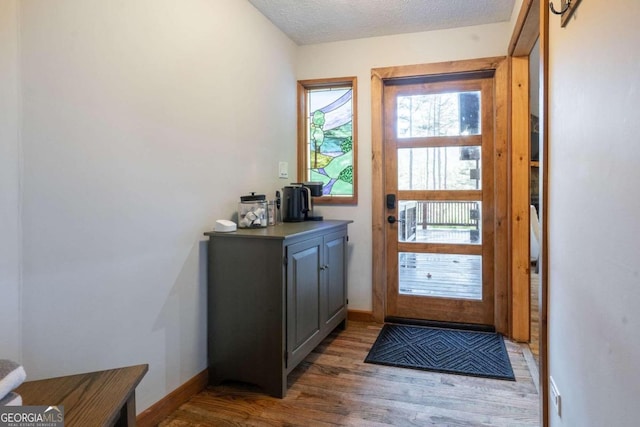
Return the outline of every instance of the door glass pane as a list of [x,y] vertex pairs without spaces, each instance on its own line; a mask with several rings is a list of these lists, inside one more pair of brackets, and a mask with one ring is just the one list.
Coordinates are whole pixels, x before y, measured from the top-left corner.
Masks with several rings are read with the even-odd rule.
[[481,189],[481,146],[463,146],[457,147],[401,148],[397,150],[398,190],[462,190]]
[[430,253],[421,253],[399,252],[398,258],[399,264],[399,293],[404,295],[438,297],[477,300],[482,300],[482,255],[465,255]]
[[413,201],[401,200],[398,205],[398,242],[435,243],[464,244],[482,244],[482,204],[478,201]]
[[477,135],[481,134],[480,112],[481,108],[481,96],[480,91],[472,91],[468,92],[460,92],[397,96],[397,138],[448,136]]

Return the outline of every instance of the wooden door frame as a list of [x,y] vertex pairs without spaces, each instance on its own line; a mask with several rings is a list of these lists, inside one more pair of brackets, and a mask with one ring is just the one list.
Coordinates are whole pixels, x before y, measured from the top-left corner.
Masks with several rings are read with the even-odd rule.
[[504,56],[458,61],[393,67],[377,68],[371,70],[372,126],[372,263],[373,290],[372,315],[375,321],[384,322],[386,298],[386,257],[384,193],[385,174],[384,161],[384,150],[383,93],[385,80],[424,76],[431,76],[494,70],[494,126],[495,214],[494,221],[495,225],[494,248],[495,253],[494,272],[494,319],[496,331],[509,335],[509,321],[508,252],[508,144],[508,89],[509,63]]
[[[540,61],[540,97],[539,101],[540,109],[539,118],[540,142],[542,154],[542,193],[541,208],[543,221],[541,233],[542,237],[542,248],[540,256],[541,267],[541,289],[539,337],[539,354],[540,366],[539,373],[541,416],[542,426],[549,426],[548,383],[548,278],[548,195],[549,191],[548,178],[548,95],[549,11],[549,0],[525,0],[522,5],[509,47],[509,56],[517,62],[526,61],[528,66],[529,54],[539,37]],[[515,81],[520,80],[524,71],[520,70],[520,75],[513,76],[512,87]],[[521,209],[522,205],[512,211],[512,220],[514,215]],[[529,166],[519,162],[519,167],[529,170]],[[512,113],[512,118],[521,121],[529,118],[515,117]],[[529,248],[515,248],[511,249],[525,250],[528,254]],[[529,216],[528,212],[526,217],[528,225]]]
[[510,244],[511,262],[510,266],[511,300],[511,338],[516,341],[523,342],[530,342],[530,306],[531,302],[530,291],[530,178],[530,100],[529,56],[527,52],[527,56],[513,56],[509,57],[511,64],[510,87],[511,92],[510,115],[511,123],[511,162],[510,219],[511,229]]

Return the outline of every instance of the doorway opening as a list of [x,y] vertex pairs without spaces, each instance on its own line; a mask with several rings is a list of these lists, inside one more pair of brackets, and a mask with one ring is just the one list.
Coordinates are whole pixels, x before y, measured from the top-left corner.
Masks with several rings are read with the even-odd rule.
[[[381,322],[388,316],[493,326],[499,333],[508,334],[508,310],[507,157],[507,94],[508,68],[504,57],[454,62],[374,69],[372,73],[373,210],[374,277],[385,279],[374,281],[373,317]],[[434,125],[434,116],[449,124]]]

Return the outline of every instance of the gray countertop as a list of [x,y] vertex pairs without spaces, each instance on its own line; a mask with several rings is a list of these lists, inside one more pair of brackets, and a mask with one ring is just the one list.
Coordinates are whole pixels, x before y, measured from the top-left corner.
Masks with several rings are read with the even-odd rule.
[[263,228],[238,228],[237,231],[224,233],[212,231],[203,234],[210,237],[221,236],[227,237],[250,238],[283,239],[295,236],[335,227],[346,225],[353,222],[352,220],[324,220],[322,221],[287,222]]

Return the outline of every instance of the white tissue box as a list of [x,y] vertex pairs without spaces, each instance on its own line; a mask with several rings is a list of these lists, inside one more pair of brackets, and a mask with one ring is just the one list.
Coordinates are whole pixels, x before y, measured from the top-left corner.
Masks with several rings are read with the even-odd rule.
[[237,225],[233,221],[225,220],[217,220],[215,224],[214,231],[217,232],[232,232],[237,230]]

